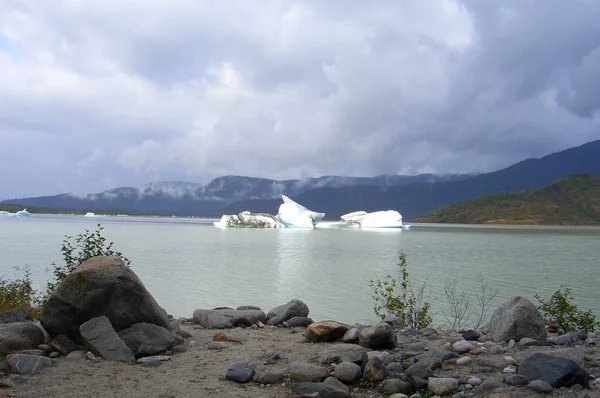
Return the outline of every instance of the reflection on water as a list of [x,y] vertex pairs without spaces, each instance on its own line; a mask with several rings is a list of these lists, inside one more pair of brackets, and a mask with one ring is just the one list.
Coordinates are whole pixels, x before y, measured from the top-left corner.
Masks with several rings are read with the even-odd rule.
[[61,262],[60,245],[64,235],[73,236],[102,222],[105,236],[132,261],[132,267],[161,305],[172,315],[190,317],[194,309],[249,304],[258,305],[267,310],[296,297],[306,301],[314,319],[335,319],[347,322],[375,320],[369,281],[397,273],[397,253],[401,250],[407,254],[410,274],[417,285],[426,280],[435,301],[436,325],[444,321],[439,310],[444,301],[443,286],[447,278],[457,278],[459,288],[472,295],[477,286],[477,274],[480,270],[485,278],[501,289],[494,306],[513,295],[522,295],[534,301],[534,294],[549,296],[563,284],[571,286],[580,308],[591,308],[600,315],[599,293],[595,285],[599,277],[600,228],[497,226],[457,226],[416,224],[409,230],[292,230],[220,229],[211,227],[212,220],[172,218],[130,217],[91,219],[79,216],[33,216],[28,219],[0,219],[0,273],[11,277],[13,273],[12,266],[30,264],[37,287],[42,287],[49,276],[45,268],[54,261]]

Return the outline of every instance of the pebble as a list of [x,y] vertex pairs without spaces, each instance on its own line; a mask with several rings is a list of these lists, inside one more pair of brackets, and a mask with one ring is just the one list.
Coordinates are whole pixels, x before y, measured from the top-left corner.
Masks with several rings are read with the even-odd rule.
[[473,386],[477,386],[481,384],[483,380],[477,377],[472,377],[467,380],[467,383]]
[[471,364],[472,362],[472,358],[467,356],[463,357],[462,357],[457,360],[456,363],[461,366],[465,366]]
[[527,387],[535,391],[543,393],[549,393],[553,391],[553,390],[552,386],[545,382],[541,380],[534,380],[527,385]]

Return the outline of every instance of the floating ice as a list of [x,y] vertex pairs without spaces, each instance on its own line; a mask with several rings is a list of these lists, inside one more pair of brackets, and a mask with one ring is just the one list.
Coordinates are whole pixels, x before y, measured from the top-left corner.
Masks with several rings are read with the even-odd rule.
[[358,211],[346,214],[341,217],[342,221],[337,224],[341,224],[344,222],[352,226],[357,226],[361,228],[408,228],[411,226],[402,224],[402,217],[400,213],[394,210],[383,210],[385,211],[380,211],[368,213],[364,211]]
[[236,215],[223,215],[219,222],[212,223],[214,226],[219,227],[258,228],[285,228],[285,225],[275,216],[269,214],[259,213],[253,213],[245,211]]
[[24,209],[20,211],[18,211],[16,212],[16,216],[21,217],[26,217],[30,215],[30,213],[26,210],[28,209]]
[[301,205],[295,202],[283,194],[282,198],[284,202],[279,208],[277,216],[287,228],[314,228],[316,223],[320,221],[324,218],[325,214],[312,211]]
[[13,213],[6,211],[0,211],[0,217],[26,217],[30,215],[32,213],[30,213],[25,209],[21,210],[16,212],[17,213]]

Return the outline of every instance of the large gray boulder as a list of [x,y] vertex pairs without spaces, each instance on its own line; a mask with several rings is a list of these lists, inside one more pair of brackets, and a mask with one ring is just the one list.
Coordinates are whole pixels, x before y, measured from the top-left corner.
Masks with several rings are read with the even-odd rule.
[[87,321],[80,326],[80,332],[84,344],[92,353],[110,361],[126,362],[130,363],[135,361],[133,354],[129,347],[118,336],[107,317],[101,316]]
[[202,309],[196,309],[193,314],[193,322],[202,326],[208,329],[225,329],[240,326],[251,326],[259,321],[264,323],[266,321],[266,317],[263,311],[251,309],[247,310],[219,309],[210,310]]
[[305,303],[298,299],[293,299],[287,303],[276,307],[270,310],[267,315],[267,324],[272,325],[277,325],[282,323],[294,317],[308,317],[309,312],[309,308]]
[[9,374],[17,374],[24,375],[37,373],[43,369],[49,367],[54,366],[54,361],[48,357],[36,355],[20,354],[13,354],[6,357],[6,369]]
[[34,349],[40,344],[44,343],[44,336],[42,330],[32,322],[14,322],[10,323],[0,324],[0,357],[3,357],[10,353],[23,350]]
[[365,329],[360,330],[358,344],[371,349],[395,349],[397,341],[396,336],[393,328],[387,323],[382,323],[377,325],[364,328]]
[[63,334],[77,343],[81,343],[81,337],[79,331],[79,326],[90,319],[103,315],[107,317],[115,330],[119,331],[141,322],[152,323],[169,329],[169,321],[166,313],[157,303],[134,272],[118,257],[112,256],[99,256],[91,258],[80,265],[66,277],[49,298],[43,308],[40,320],[42,325],[52,337]]
[[173,332],[157,325],[145,323],[139,323],[121,331],[117,334],[131,350],[136,357],[157,355],[173,348],[176,343],[176,339]]
[[577,384],[589,389],[589,384],[590,376],[587,371],[572,360],[541,353],[534,353],[522,362],[519,367],[518,374],[524,376],[530,381],[541,380],[547,383],[554,388],[568,387]]
[[528,337],[537,340],[547,340],[547,333],[543,317],[535,305],[525,298],[519,296],[515,296],[503,303],[494,313],[491,318],[489,327],[492,340],[496,342],[508,341],[512,339],[518,342],[521,338]]

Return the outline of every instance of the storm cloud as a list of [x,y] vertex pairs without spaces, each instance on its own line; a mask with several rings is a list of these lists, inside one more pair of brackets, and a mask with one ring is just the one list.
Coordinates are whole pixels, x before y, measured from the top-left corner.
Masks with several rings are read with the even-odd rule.
[[448,0],[380,1],[226,1],[172,0],[164,3],[133,0],[78,1],[3,0],[0,4],[0,170],[0,198],[72,192],[97,192],[114,187],[166,180],[206,181],[216,176],[234,174],[281,179],[326,175],[354,175],[481,172],[497,169],[528,157],[535,157],[600,138],[600,2],[589,0],[452,1]]

